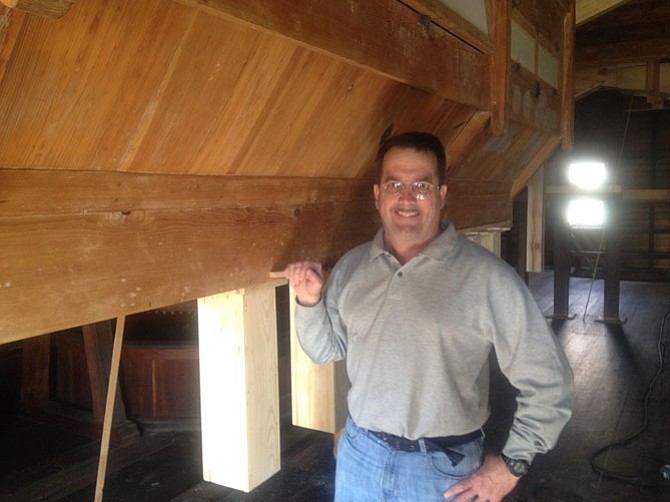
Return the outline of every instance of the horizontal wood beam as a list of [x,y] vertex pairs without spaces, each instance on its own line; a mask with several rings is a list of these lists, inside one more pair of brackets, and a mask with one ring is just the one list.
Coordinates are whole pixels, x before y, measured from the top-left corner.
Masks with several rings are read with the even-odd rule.
[[622,191],[622,200],[629,202],[664,202],[666,203],[670,202],[670,189],[627,189]]
[[581,66],[608,65],[620,63],[632,63],[655,59],[664,60],[670,53],[670,37],[639,40],[609,43],[589,46],[577,46],[575,50],[575,61],[578,68]]
[[[601,87],[610,87],[634,91],[644,94],[647,90],[647,66],[650,62],[644,62],[637,64],[626,64],[602,66],[583,67],[575,72],[575,96],[580,97]],[[658,93],[666,96],[670,95],[670,63],[659,63],[658,68]]]
[[178,0],[182,4],[192,6],[214,15],[220,15],[292,40],[302,45],[372,71],[394,80],[435,94],[446,99],[482,109],[489,109],[489,57],[463,42],[422,14],[396,0],[374,0],[343,2],[324,2],[320,0],[305,0],[298,2],[291,0]]
[[[63,329],[175,304],[218,293],[265,282],[269,271],[281,269],[291,260],[312,257],[332,265],[346,250],[373,237],[378,224],[370,187],[362,194],[360,181],[313,180],[311,191],[301,186],[299,179],[292,186],[262,179],[234,180],[235,190],[229,187],[234,203],[226,203],[221,191],[203,189],[216,180],[203,178],[199,191],[184,178],[185,195],[180,199],[175,180],[161,175],[152,175],[153,189],[142,176],[120,174],[118,185],[101,183],[111,179],[100,173],[101,187],[76,192],[67,187],[78,174],[63,172],[39,173],[50,181],[35,188],[46,201],[40,205],[38,196],[25,191],[26,179],[37,179],[33,172],[14,171],[12,176],[4,172],[0,208],[0,311],[7,313],[0,324],[0,344]],[[97,206],[91,196],[108,192]],[[15,198],[14,187],[22,187],[23,198]],[[339,194],[330,189],[331,183],[340,188]],[[59,205],[67,209],[48,212]],[[40,209],[28,207],[34,202]]]
[[[0,311],[9,313],[0,324],[0,344],[166,306],[265,282],[269,271],[283,269],[287,262],[310,256],[332,266],[345,251],[372,238],[379,224],[368,180],[183,176],[95,172],[0,170],[0,232],[3,244],[0,248]],[[447,216],[460,229],[511,219],[510,183],[450,179]]]
[[280,201],[282,205],[322,203],[340,203],[354,198],[370,200],[372,196],[372,180],[356,179],[219,176],[144,174],[103,171],[65,171],[0,169],[0,217],[19,215],[89,214],[104,212],[119,212],[161,210],[266,207],[273,201]]

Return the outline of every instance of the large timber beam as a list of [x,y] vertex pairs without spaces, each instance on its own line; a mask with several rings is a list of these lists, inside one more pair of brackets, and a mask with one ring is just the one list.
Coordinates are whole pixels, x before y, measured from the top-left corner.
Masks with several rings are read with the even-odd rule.
[[191,176],[138,175],[122,173],[16,171],[0,170],[0,235],[0,311],[4,313],[0,329],[0,344],[119,316],[149,310],[264,282],[269,271],[283,268],[287,262],[309,256],[331,264],[354,245],[371,239],[378,225],[369,180],[196,177]]
[[181,3],[199,8],[209,13],[240,21],[252,26],[292,40],[311,49],[325,53],[403,83],[435,94],[446,99],[481,109],[489,109],[489,58],[433,22],[429,16],[416,11],[396,0],[380,0],[324,2],[320,0],[305,0],[298,2],[290,0],[259,0],[252,2],[244,0],[177,0]]
[[576,62],[579,67],[599,65],[603,66],[624,63],[638,63],[642,61],[653,60],[665,60],[670,52],[670,37],[664,37],[645,40],[636,40],[621,42],[616,42],[585,46],[577,46],[575,53]]
[[[575,97],[579,98],[601,87],[609,87],[623,89],[636,92],[644,96],[648,91],[649,64],[656,64],[656,60],[634,64],[620,64],[604,66],[593,66],[580,68],[575,71]],[[670,63],[659,63],[655,75],[658,80],[654,82],[655,90],[662,96],[667,97],[670,93]]]

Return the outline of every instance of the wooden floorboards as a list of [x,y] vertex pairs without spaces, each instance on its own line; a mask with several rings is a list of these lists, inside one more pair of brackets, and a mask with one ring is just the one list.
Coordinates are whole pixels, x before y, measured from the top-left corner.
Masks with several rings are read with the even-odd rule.
[[[665,348],[670,337],[670,318],[661,333],[663,318],[670,310],[670,283],[621,283],[621,324],[602,324],[602,281],[573,278],[570,284],[570,320],[551,321],[571,363],[575,375],[576,397],[574,415],[553,451],[537,457],[530,472],[505,502],[577,502],[670,501],[670,481],[661,482],[660,465],[670,464],[670,385]],[[282,471],[249,494],[202,482],[198,431],[147,433],[136,444],[111,450],[109,475],[106,482],[105,501],[124,502],[294,501],[317,502],[332,500],[334,467],[331,435],[285,426],[282,433]],[[92,501],[99,443],[70,433],[61,432],[8,412],[0,417],[0,502],[31,500],[77,502]],[[490,449],[504,443],[504,435],[513,411],[510,399],[514,392],[497,376],[492,384],[493,417],[486,430]],[[530,275],[530,288],[546,315],[552,314],[553,292],[551,273]],[[630,437],[642,429],[646,419],[646,428],[624,445],[614,446],[593,460],[595,451]],[[591,467],[592,460],[604,470],[597,472]]]

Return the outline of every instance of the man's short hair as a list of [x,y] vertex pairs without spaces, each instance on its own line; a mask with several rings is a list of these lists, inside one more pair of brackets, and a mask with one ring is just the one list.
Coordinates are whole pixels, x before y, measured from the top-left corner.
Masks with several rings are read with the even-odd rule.
[[399,134],[386,139],[380,146],[375,161],[377,183],[381,182],[383,164],[383,160],[387,152],[393,148],[413,149],[419,152],[428,152],[433,153],[437,161],[438,179],[440,187],[446,182],[446,154],[441,140],[431,133],[413,131]]

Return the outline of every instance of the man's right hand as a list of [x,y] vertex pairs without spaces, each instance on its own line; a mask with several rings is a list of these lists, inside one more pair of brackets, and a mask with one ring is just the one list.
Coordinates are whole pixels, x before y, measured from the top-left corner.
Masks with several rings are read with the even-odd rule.
[[289,282],[291,287],[295,290],[297,299],[300,304],[306,306],[312,306],[316,304],[320,301],[324,282],[323,276],[322,265],[317,262],[308,260],[289,264],[284,270],[284,276]]

